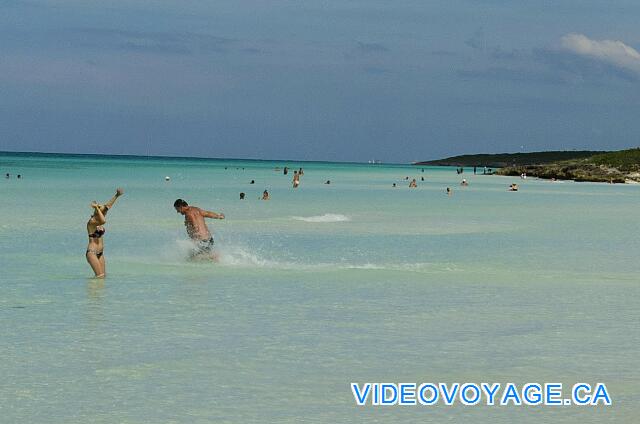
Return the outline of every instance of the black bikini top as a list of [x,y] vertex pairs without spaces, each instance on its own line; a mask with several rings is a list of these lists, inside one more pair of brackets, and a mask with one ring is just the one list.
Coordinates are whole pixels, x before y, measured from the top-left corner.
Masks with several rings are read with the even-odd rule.
[[91,238],[100,238],[104,235],[106,231],[104,227],[100,226],[98,226],[94,232],[88,235],[90,239]]

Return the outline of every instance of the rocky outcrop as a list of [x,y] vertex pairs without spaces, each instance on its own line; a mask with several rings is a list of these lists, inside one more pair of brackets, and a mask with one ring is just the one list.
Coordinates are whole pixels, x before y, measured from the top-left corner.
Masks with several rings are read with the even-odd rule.
[[549,179],[600,182],[615,183],[636,182],[640,182],[640,173],[622,171],[615,167],[590,163],[586,161],[572,161],[541,165],[534,165],[510,167],[501,168],[495,172],[499,175],[519,176],[524,173],[528,176]]

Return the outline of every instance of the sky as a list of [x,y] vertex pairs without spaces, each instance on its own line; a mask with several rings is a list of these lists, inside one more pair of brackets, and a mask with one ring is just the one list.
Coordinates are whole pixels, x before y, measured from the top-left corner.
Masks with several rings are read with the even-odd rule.
[[233,0],[229,1],[109,0],[0,0],[0,150],[52,152],[346,161],[365,162],[374,159],[386,162],[404,163],[462,154],[576,149],[605,150],[640,146],[640,34],[638,1],[420,0],[323,0],[305,1]]

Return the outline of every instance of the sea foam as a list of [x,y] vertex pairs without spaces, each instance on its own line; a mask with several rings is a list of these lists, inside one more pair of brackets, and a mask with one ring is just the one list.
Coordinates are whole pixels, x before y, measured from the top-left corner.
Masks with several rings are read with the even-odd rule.
[[319,223],[343,222],[352,220],[348,216],[340,214],[327,213],[322,215],[312,216],[307,217],[293,216],[292,219],[306,222]]

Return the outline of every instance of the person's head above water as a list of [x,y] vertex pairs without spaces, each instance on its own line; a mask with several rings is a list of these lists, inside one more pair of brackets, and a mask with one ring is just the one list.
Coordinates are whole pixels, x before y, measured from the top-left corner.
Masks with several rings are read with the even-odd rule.
[[174,208],[176,209],[177,213],[184,214],[184,208],[188,207],[188,203],[185,200],[181,199],[177,199],[174,203]]
[[240,200],[244,200],[245,198],[245,194],[244,192],[240,192],[239,196],[240,198]]

